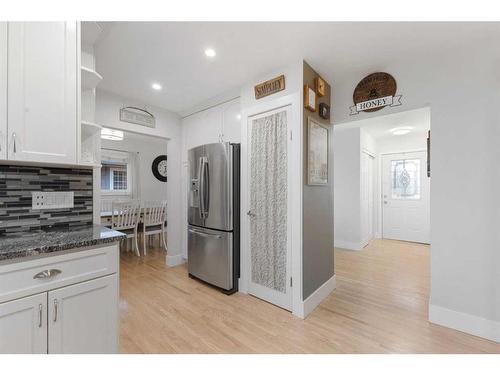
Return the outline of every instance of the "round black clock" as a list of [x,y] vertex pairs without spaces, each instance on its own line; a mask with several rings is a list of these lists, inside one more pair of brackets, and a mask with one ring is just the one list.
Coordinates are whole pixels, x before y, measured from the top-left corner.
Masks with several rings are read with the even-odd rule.
[[152,171],[154,176],[159,180],[163,182],[167,182],[167,155],[161,155],[157,157],[156,157],[152,163]]

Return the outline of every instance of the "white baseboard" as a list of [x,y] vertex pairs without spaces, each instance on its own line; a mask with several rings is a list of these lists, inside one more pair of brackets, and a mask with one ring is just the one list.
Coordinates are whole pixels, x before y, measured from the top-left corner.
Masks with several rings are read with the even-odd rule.
[[166,262],[167,266],[172,267],[185,263],[185,259],[184,259],[182,254],[173,255],[169,255],[167,254],[166,258]]
[[500,343],[500,322],[486,319],[481,317],[468,314],[452,310],[442,307],[434,305],[429,305],[429,321],[433,323],[454,329]]
[[350,250],[354,250],[358,251],[363,249],[363,244],[358,242],[353,242],[338,240],[334,240],[334,247],[344,249]]
[[305,318],[336,288],[336,275],[334,275],[329,279],[308,297],[303,302],[301,318]]

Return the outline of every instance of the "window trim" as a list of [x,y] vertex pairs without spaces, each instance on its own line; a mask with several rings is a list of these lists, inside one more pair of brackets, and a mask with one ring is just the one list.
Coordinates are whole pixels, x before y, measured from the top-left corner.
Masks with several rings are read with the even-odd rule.
[[101,188],[100,193],[101,191],[101,195],[116,195],[125,196],[132,195],[131,184],[131,166],[129,162],[128,162],[124,165],[126,165],[127,177],[127,189],[125,190],[114,190],[113,187],[113,172],[114,170],[118,170],[118,168],[113,168],[112,163],[108,163],[111,164],[109,167],[111,174],[109,184],[109,189],[105,189],[105,190]]

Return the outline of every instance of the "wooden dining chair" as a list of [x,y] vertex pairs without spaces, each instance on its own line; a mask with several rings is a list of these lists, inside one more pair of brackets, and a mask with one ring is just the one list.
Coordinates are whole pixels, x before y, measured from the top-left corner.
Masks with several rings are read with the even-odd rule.
[[143,252],[145,256],[147,253],[147,244],[146,237],[151,235],[160,234],[160,241],[167,252],[166,237],[165,229],[166,227],[166,209],[167,205],[166,201],[160,201],[158,202],[150,202],[144,203],[142,210],[143,212]]
[[134,249],[137,256],[140,256],[140,253],[138,243],[138,229],[140,213],[140,203],[133,201],[127,202],[112,202],[112,211],[111,228],[126,234],[127,241],[130,237],[134,239]]

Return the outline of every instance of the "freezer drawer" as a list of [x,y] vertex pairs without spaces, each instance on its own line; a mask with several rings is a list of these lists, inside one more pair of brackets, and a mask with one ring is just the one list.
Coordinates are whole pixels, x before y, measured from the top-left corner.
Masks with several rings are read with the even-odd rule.
[[218,287],[228,290],[233,288],[233,234],[230,232],[223,232],[192,226],[188,226],[188,270],[189,274]]

